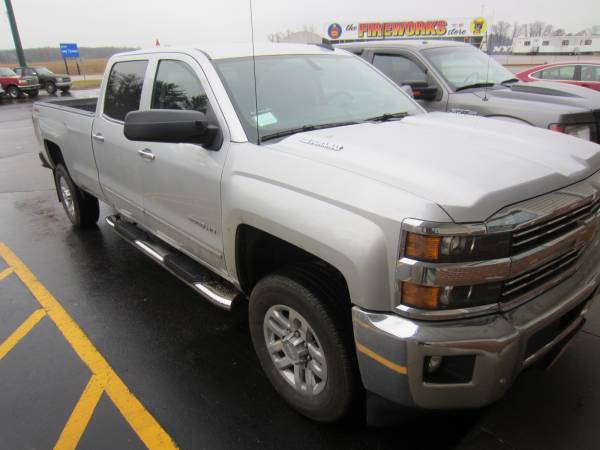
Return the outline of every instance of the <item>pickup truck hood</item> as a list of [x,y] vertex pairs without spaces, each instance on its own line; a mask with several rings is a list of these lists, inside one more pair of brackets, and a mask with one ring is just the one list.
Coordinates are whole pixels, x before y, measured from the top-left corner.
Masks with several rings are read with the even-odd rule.
[[569,106],[587,111],[600,110],[600,92],[578,86],[565,84],[562,83],[537,81],[537,82],[521,82],[506,86],[490,88],[485,94],[483,90],[477,90],[476,95],[482,98],[485,96],[492,101],[496,99],[501,100],[512,100],[516,102],[528,102],[531,109],[556,105]]
[[288,153],[342,169],[398,188],[436,203],[457,222],[482,222],[501,208],[563,187],[586,178],[600,169],[600,146],[577,138],[534,127],[470,116],[442,113],[419,114],[393,122],[368,123],[295,134],[269,146]]

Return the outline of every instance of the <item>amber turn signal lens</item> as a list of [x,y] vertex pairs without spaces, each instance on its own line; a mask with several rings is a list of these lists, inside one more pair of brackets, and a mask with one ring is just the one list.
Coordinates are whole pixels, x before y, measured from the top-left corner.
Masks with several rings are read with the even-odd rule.
[[406,238],[405,250],[404,254],[408,257],[420,260],[431,261],[435,261],[439,260],[440,254],[440,250],[441,236],[428,236],[408,232]]
[[432,287],[413,284],[412,283],[402,282],[402,304],[408,306],[421,309],[429,309],[431,310],[439,308],[439,301],[440,287]]

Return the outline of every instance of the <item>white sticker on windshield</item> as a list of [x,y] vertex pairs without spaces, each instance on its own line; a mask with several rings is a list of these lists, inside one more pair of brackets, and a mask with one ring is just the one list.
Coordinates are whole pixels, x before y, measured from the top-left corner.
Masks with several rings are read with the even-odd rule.
[[257,115],[253,115],[255,120],[257,123],[259,127],[264,127],[270,125],[276,124],[278,121],[272,112],[268,111],[264,111],[266,112],[261,112]]

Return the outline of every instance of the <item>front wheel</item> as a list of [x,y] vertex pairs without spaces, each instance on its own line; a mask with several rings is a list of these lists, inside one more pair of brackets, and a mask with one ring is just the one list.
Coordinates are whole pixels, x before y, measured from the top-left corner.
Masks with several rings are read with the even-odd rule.
[[52,95],[56,93],[57,89],[56,85],[54,82],[50,81],[46,83],[45,88],[48,94]]
[[[319,287],[319,283],[325,282],[309,275],[311,269],[293,268],[263,278],[254,288],[250,298],[249,313],[250,330],[255,350],[264,371],[277,392],[295,409],[311,419],[323,422],[338,421],[348,415],[359,391],[356,364],[351,342],[348,338],[348,328],[344,321],[351,319],[331,302],[339,302],[341,298],[332,298],[331,289]],[[350,303],[343,306],[349,314]]]
[[13,99],[15,99],[19,98],[20,94],[20,92],[17,86],[11,85],[6,90],[6,92],[7,96]]
[[54,172],[55,176],[55,181],[59,199],[62,204],[67,215],[74,226],[80,228],[88,227],[93,225],[98,221],[99,215],[99,203],[97,198],[79,189],[74,183],[65,167],[61,164],[58,164]]

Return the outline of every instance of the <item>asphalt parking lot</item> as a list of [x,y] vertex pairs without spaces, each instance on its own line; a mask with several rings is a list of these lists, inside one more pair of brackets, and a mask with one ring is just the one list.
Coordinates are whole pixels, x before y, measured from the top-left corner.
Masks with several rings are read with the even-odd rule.
[[[424,413],[412,416],[390,412],[370,419],[374,426],[314,424],[289,409],[271,388],[254,355],[247,329],[231,316],[196,297],[190,289],[119,238],[103,221],[90,230],[73,230],[56,197],[50,172],[40,166],[30,117],[32,101],[25,99],[0,102],[0,449],[91,448],[228,448],[379,448],[538,449],[600,449],[600,306],[593,309],[589,321],[551,371],[527,370],[501,401],[483,410]],[[104,206],[101,218],[112,212]]]

